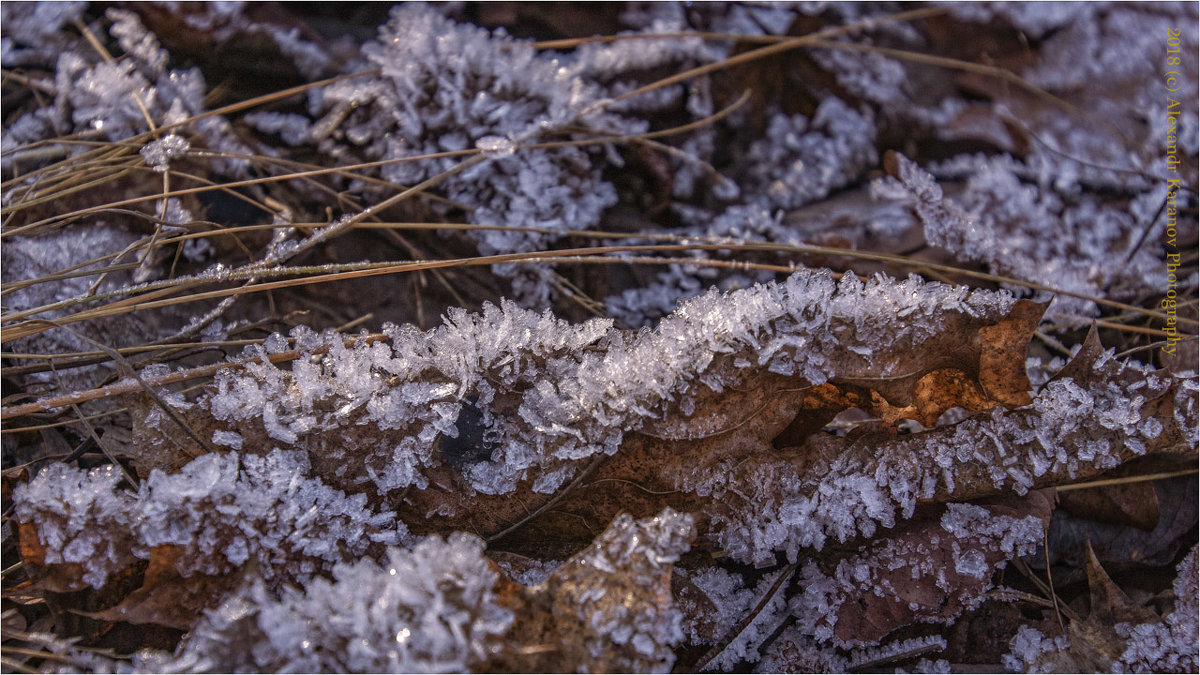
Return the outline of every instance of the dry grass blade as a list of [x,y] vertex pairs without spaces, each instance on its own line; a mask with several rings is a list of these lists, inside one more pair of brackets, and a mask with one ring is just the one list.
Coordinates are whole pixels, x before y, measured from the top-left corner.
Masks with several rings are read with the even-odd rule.
[[[122,380],[110,385],[88,390],[70,392],[46,398],[32,403],[10,406],[0,409],[0,420],[5,420],[29,414],[51,410],[75,404],[132,393],[141,390],[143,386],[153,388],[212,376],[222,369],[234,369],[244,367],[245,364],[263,362],[259,357],[243,361],[233,361],[217,363],[184,370],[157,377],[146,378],[141,382],[130,380]],[[300,358],[303,354],[298,350],[290,350],[269,355],[266,360],[271,363],[282,363]],[[348,338],[346,342],[348,347],[361,342],[371,343],[387,339],[381,333],[358,338]],[[325,353],[328,348],[320,348],[304,354],[317,355]]]

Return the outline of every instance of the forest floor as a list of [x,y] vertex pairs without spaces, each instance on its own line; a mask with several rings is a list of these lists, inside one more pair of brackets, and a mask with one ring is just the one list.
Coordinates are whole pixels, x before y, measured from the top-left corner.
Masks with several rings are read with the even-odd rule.
[[494,672],[1185,671],[1197,670],[1198,199],[1197,4],[456,3],[427,5],[312,3],[3,3],[3,313],[3,672],[120,671]]

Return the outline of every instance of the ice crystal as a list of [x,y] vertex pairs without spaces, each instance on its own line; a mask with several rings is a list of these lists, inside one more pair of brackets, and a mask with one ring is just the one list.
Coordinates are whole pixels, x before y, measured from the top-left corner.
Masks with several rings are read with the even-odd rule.
[[290,145],[298,145],[308,142],[311,137],[312,121],[302,115],[267,111],[257,111],[243,116],[243,121],[264,133],[278,134],[283,141]]
[[[564,463],[617,451],[626,430],[636,429],[705,379],[705,371],[717,355],[751,350],[759,367],[821,383],[834,376],[828,355],[845,352],[848,337],[867,361],[873,345],[922,343],[942,316],[961,313],[974,317],[1007,311],[1012,297],[919,282],[914,277],[897,284],[882,278],[863,284],[849,274],[836,284],[828,273],[803,271],[782,283],[757,286],[724,296],[714,291],[690,300],[653,332],[627,336],[611,329],[611,322],[595,320],[576,327],[504,302],[473,316],[459,310],[449,312],[445,326],[423,334],[410,327],[386,327],[391,344],[345,346],[341,337],[296,333],[300,343],[330,348],[319,365],[299,360],[289,372],[268,363],[249,363],[242,372],[224,371],[217,376],[214,393],[200,404],[243,436],[257,426],[276,442],[320,444],[346,487],[369,481],[382,492],[425,483],[424,468],[442,464],[433,446],[439,434],[449,436],[468,396],[474,398],[481,411],[482,435],[494,451],[462,469],[473,488],[492,494],[510,491],[519,480],[536,479],[539,491],[551,492],[568,477]],[[518,392],[518,399],[508,415],[495,414],[491,401]],[[355,424],[362,439],[343,439],[337,428]],[[580,350],[604,338],[607,346],[600,350]],[[362,457],[350,466],[343,458]],[[885,370],[901,364],[875,364]]]
[[[1174,609],[1160,620],[1135,625],[1124,622],[1113,626],[1117,643],[1112,654],[1119,655],[1114,661],[1105,653],[1101,665],[1111,665],[1113,672],[1195,672],[1198,659],[1197,634],[1197,577],[1196,548],[1179,563],[1173,588],[1176,600]],[[1018,672],[1060,672],[1079,668],[1080,661],[1090,656],[1093,647],[1072,644],[1072,636],[1088,634],[1086,626],[1078,635],[1074,630],[1052,638],[1029,626],[1022,626],[1009,643],[1010,651],[1001,658],[1007,670]]]
[[1165,617],[1162,622],[1133,625],[1122,623],[1115,626],[1118,635],[1126,640],[1126,647],[1118,661],[1121,667],[1132,672],[1195,672],[1198,662],[1198,597],[1200,593],[1198,586],[1197,548],[1193,549],[1177,566],[1177,577],[1173,585],[1176,602],[1174,610]]
[[148,165],[158,172],[166,172],[169,168],[169,164],[172,159],[185,155],[191,146],[186,139],[176,134],[169,134],[161,139],[155,140],[143,147],[140,152]]
[[671,567],[688,548],[695,533],[692,517],[667,508],[656,517],[635,520],[627,514],[619,515],[589,548],[559,568],[546,583],[552,592],[557,593],[567,607],[577,608],[579,627],[570,632],[581,637],[583,654],[594,659],[609,653],[602,670],[668,672],[674,660],[673,648],[683,639],[679,610],[673,606],[669,595],[656,596],[645,591],[657,588],[668,578]]
[[[746,588],[740,577],[719,568],[709,568],[696,573],[688,579],[704,593],[713,606],[713,616],[704,616],[694,611],[690,613],[685,628],[690,634],[692,644],[711,644],[724,637],[747,616],[772,588],[784,570],[764,576],[754,588]],[[787,618],[785,594],[779,589],[774,589],[774,594],[749,624],[706,666],[706,670],[728,671],[742,661],[754,663],[760,660],[760,645]],[[696,623],[699,619],[710,625],[707,637],[698,634]]]
[[[721,290],[731,290],[771,280],[773,273],[751,271],[720,277],[716,268],[673,263],[652,282],[640,287],[626,290],[605,300],[608,314],[630,327],[647,326],[675,309],[681,300],[700,294],[714,285]],[[742,243],[760,241],[784,244],[801,244],[798,233],[782,224],[779,217],[759,206],[732,206],[715,218],[700,209],[677,208],[686,225],[675,232],[683,236],[695,236]],[[698,259],[708,253],[695,252]]]
[[[111,8],[106,15],[112,23],[109,31],[128,58],[110,61],[100,59],[81,37],[67,37],[60,24],[82,9],[74,4],[54,4],[61,10],[51,18],[47,9],[32,15],[36,18],[44,14],[48,24],[35,30],[39,33],[57,29],[53,39],[47,40],[64,46],[50,64],[54,69],[54,98],[48,105],[32,110],[5,127],[5,144],[28,144],[72,133],[98,132],[110,140],[119,141],[148,130],[147,114],[152,125],[163,123],[171,124],[204,112],[205,83],[199,69],[166,69],[167,54],[133,11]],[[210,116],[195,123],[194,129],[210,149],[246,154],[251,151],[234,134],[227,120],[221,116]],[[223,158],[211,160],[216,171],[237,175],[249,167],[245,159]],[[169,151],[165,156],[158,151],[169,149],[164,146],[153,146],[147,163],[157,167],[171,157]],[[3,167],[8,168],[13,160],[11,153],[5,153]],[[82,152],[81,148],[68,147],[70,152]],[[6,18],[6,32],[11,28]]]
[[1082,17],[1093,13],[1096,6],[1088,3],[1028,2],[999,2],[964,3],[956,6],[952,11],[956,17],[983,24],[999,19],[1006,21],[1033,39],[1040,39],[1047,34],[1069,25]]
[[[314,133],[336,119],[338,129],[322,146],[341,155],[361,152],[366,159],[415,159],[390,163],[381,170],[385,179],[410,185],[455,167],[462,157],[419,159],[421,155],[461,151],[496,137],[528,142],[566,124],[585,124],[608,131],[629,131],[639,128],[604,112],[580,118],[587,107],[603,97],[598,90],[551,59],[537,54],[530,44],[472,26],[456,24],[429,6],[409,5],[397,7],[377,39],[362,49],[367,62],[383,71],[377,78],[356,78],[315,92],[310,108],[321,117],[314,125]],[[531,226],[553,229],[585,229],[598,221],[600,211],[616,202],[612,186],[602,180],[588,152],[576,146],[489,154],[489,162],[439,184],[449,197],[472,208],[471,219],[478,224]],[[501,229],[474,232],[483,254],[532,250],[546,244],[546,235]],[[350,142],[337,150],[342,138]]]
[[[880,663],[895,659],[900,656],[918,651],[934,649],[944,649],[947,645],[945,638],[939,635],[898,640],[881,646],[861,648],[853,652],[849,661],[848,670],[868,670]],[[923,663],[917,665],[913,672],[934,673],[950,673],[949,664],[944,660],[932,663],[922,659]],[[923,668],[922,664],[936,667]],[[898,669],[897,672],[906,672]]]
[[811,50],[813,59],[834,76],[842,87],[857,97],[883,106],[898,107],[905,103],[911,105],[904,93],[903,87],[908,75],[900,62],[877,52],[833,48]]
[[148,75],[155,76],[161,75],[165,70],[168,57],[166,50],[162,49],[153,35],[147,31],[138,16],[131,11],[113,8],[106,11],[107,17],[113,21],[110,32],[126,55],[137,62],[140,70]]
[[254,558],[265,575],[304,580],[316,570],[364,552],[372,543],[395,544],[406,540],[407,530],[388,513],[376,513],[366,507],[366,495],[347,496],[305,476],[309,467],[302,453],[277,451],[264,456],[206,455],[195,460],[176,473],[153,472],[135,494],[115,489],[120,474],[112,467],[87,473],[57,463],[14,491],[17,519],[37,524],[47,563],[72,562],[84,566],[84,580],[94,587],[102,586],[106,578],[137,558],[148,558],[150,549],[164,545],[182,547],[187,553],[176,567],[183,576],[226,574]]
[[1060,635],[1054,638],[1048,638],[1038,630],[1029,626],[1021,626],[1016,634],[1010,642],[1010,652],[1002,657],[1003,666],[1011,672],[1055,672],[1052,664],[1045,664],[1046,656],[1064,652],[1069,646],[1069,638],[1065,635]]
[[[111,291],[134,279],[134,274],[123,270],[110,270],[102,279],[97,275],[108,266],[97,259],[105,253],[130,251],[139,238],[122,228],[97,221],[59,228],[30,236],[7,237],[0,253],[0,274],[6,289],[5,310],[26,310],[67,301],[85,302],[89,293]],[[74,324],[74,331],[52,330],[15,342],[28,352],[54,353],[89,351],[96,347],[76,333],[112,345],[135,344],[162,337],[164,329],[149,316],[135,314],[117,318],[95,320]],[[63,386],[83,388],[92,386],[97,367],[61,371]],[[73,306],[39,312],[35,317],[52,320],[74,311]],[[157,259],[147,256],[137,273],[153,276],[158,273]],[[67,270],[85,270],[93,272],[91,276],[76,275],[56,276]],[[32,380],[55,380],[51,373],[29,375]],[[118,257],[112,264],[129,262],[130,258]]]
[[18,522],[36,522],[38,537],[45,549],[46,564],[69,563],[81,564],[84,568],[83,581],[96,588],[103,586],[108,576],[147,554],[145,547],[139,545],[132,533],[137,521],[133,507],[134,499],[130,494],[114,489],[122,479],[122,473],[112,464],[86,472],[60,464],[53,464],[42,471],[27,484],[18,485],[14,491],[14,511]]
[[819,643],[794,624],[790,624],[766,648],[762,659],[755,668],[757,673],[848,672],[850,662],[837,650],[827,645]]
[[821,102],[811,121],[802,115],[790,116],[779,114],[772,118],[765,138],[752,144],[748,154],[755,162],[748,172],[746,191],[768,208],[793,209],[829,195],[833,190],[847,185],[878,161],[875,139],[876,131],[872,113],[867,109],[854,109],[839,99],[831,97]]
[[513,622],[513,613],[495,602],[493,587],[497,577],[483,553],[484,543],[471,535],[456,533],[445,539],[436,536],[423,539],[410,550],[391,548],[380,564],[371,560],[338,564],[332,569],[333,581],[318,577],[303,587],[285,587],[275,594],[258,579],[224,600],[218,609],[210,611],[184,642],[173,662],[152,664],[176,672],[467,672],[490,657]]
[[0,58],[7,69],[25,66],[53,66],[62,51],[68,51],[72,42],[60,31],[64,26],[81,17],[87,6],[86,2],[63,2],[59,3],[5,3],[2,7],[0,21],[4,26],[4,35],[0,40]]

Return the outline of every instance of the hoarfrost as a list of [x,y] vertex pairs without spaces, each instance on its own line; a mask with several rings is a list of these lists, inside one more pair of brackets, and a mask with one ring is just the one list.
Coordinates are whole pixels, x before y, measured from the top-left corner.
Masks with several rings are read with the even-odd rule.
[[59,464],[52,465],[13,492],[18,521],[37,523],[47,563],[71,562],[83,565],[85,581],[97,588],[136,558],[148,559],[150,549],[167,543],[187,550],[176,567],[183,576],[227,574],[253,557],[268,578],[307,579],[313,571],[365,552],[371,544],[396,544],[408,540],[407,530],[388,512],[376,513],[367,507],[365,495],[348,496],[306,476],[308,464],[302,453],[275,451],[263,456],[205,455],[184,466],[178,473],[153,472],[134,494],[115,489],[120,475],[112,466],[88,473]]
[[46,564],[73,563],[83,566],[82,580],[96,588],[103,586],[109,575],[122,569],[137,557],[147,557],[148,550],[135,539],[132,532],[137,522],[132,495],[115,489],[123,474],[113,465],[106,465],[86,472],[60,464],[52,464],[27,483],[15,487],[13,496],[14,512],[18,522],[36,523],[38,537],[45,549]]
[[670,568],[689,547],[695,532],[692,517],[667,508],[656,517],[635,520],[627,514],[620,514],[588,549],[559,568],[545,584],[553,591],[557,589],[566,605],[577,609],[581,628],[574,631],[583,642],[583,649],[593,658],[611,654],[602,670],[668,672],[674,660],[673,647],[683,640],[680,613],[671,600],[669,593],[656,597],[647,594],[645,590],[658,588]]
[[835,97],[824,99],[817,109],[811,121],[801,115],[789,117],[781,114],[772,118],[765,138],[752,144],[748,155],[755,160],[748,173],[746,191],[766,209],[794,209],[829,195],[833,190],[847,185],[879,160],[875,144],[876,131],[872,112],[867,109],[854,109]]
[[1162,622],[1133,625],[1122,623],[1115,626],[1116,633],[1126,641],[1126,648],[1117,661],[1120,667],[1133,672],[1195,672],[1200,658],[1197,640],[1198,628],[1198,599],[1200,595],[1198,584],[1197,547],[1193,549],[1177,566],[1177,577],[1173,585],[1176,602],[1174,610],[1166,616]]
[[[1076,206],[1068,206],[1053,193],[1020,182],[1014,172],[1014,160],[1004,157],[982,163],[968,180],[965,191],[956,199],[947,198],[933,177],[902,156],[896,155],[896,177],[873,183],[874,194],[882,198],[898,198],[912,206],[924,224],[927,242],[951,251],[965,261],[985,262],[997,273],[1078,294],[1100,297],[1123,296],[1157,287],[1160,263],[1149,245],[1134,252],[1128,265],[1109,265],[1114,255],[1124,254],[1136,237],[1138,222],[1122,211],[1105,206],[1090,198],[1078,198]],[[1051,315],[1074,325],[1095,314],[1095,303],[1060,294],[1050,308]],[[1074,237],[1047,237],[1046,232],[1076,232]]]
[[[754,588],[746,588],[740,577],[719,568],[709,568],[690,575],[689,580],[706,595],[714,609],[714,616],[700,616],[692,612],[685,623],[685,629],[692,644],[711,644],[728,634],[755,606],[769,592],[784,570],[764,576]],[[760,661],[760,646],[787,618],[785,593],[780,589],[774,589],[774,595],[749,624],[706,666],[705,670],[728,671],[743,661],[754,663]],[[710,625],[712,638],[708,639],[697,633],[695,623],[701,619]]]
[[189,142],[184,138],[176,134],[170,134],[160,139],[156,140],[149,143],[141,149],[140,153],[149,165],[157,172],[166,172],[172,159],[185,155],[190,147]]
[[382,563],[366,560],[333,566],[333,581],[317,577],[303,587],[283,587],[277,594],[257,579],[227,598],[191,632],[172,661],[153,665],[177,672],[469,672],[499,648],[499,639],[513,623],[513,613],[496,603],[493,587],[497,577],[483,553],[484,543],[474,536],[456,532],[445,539],[435,536],[422,539],[410,550],[390,548]]
[[[347,481],[371,481],[380,492],[426,484],[423,469],[442,464],[433,446],[439,435],[446,435],[469,396],[480,406],[482,433],[494,450],[462,467],[473,488],[492,495],[510,491],[518,481],[546,476],[541,489],[552,490],[565,478],[563,463],[616,452],[626,432],[662,415],[665,408],[699,384],[716,356],[747,351],[760,367],[822,383],[834,376],[829,356],[856,346],[855,359],[871,363],[874,345],[920,344],[931,336],[941,317],[962,313],[972,316],[997,315],[1011,307],[1011,296],[923,283],[914,278],[896,284],[882,277],[863,283],[849,274],[836,284],[828,272],[803,271],[780,283],[755,286],[725,295],[712,291],[690,300],[652,332],[628,335],[612,330],[610,321],[596,320],[577,326],[503,302],[473,316],[459,309],[448,312],[444,326],[422,334],[411,327],[384,327],[390,343],[346,345],[341,337],[327,334],[316,342],[329,348],[319,367],[301,360],[288,372],[268,363],[247,363],[242,371],[221,371],[216,378],[216,391],[200,401],[204,408],[245,435],[257,424],[274,439],[289,445],[305,434],[307,443],[323,446],[327,462],[342,465],[346,456],[362,456],[363,468]],[[495,414],[490,402],[518,393],[508,415]],[[343,439],[335,430],[349,423],[358,426],[362,440]],[[876,362],[872,366],[885,370],[900,365]],[[601,340],[603,349],[580,350]],[[905,320],[913,316],[927,317],[930,321]]]
[[[111,24],[109,30],[127,56],[119,61],[101,60],[82,38],[62,30],[62,24],[81,13],[83,5],[72,3],[52,4],[61,11],[38,10],[29,19],[46,18],[47,24],[36,29],[36,33],[56,31],[47,41],[61,46],[43,66],[54,68],[53,101],[24,115],[5,127],[5,144],[28,144],[74,133],[99,133],[111,141],[120,141],[148,130],[146,115],[151,117],[151,124],[173,124],[204,112],[205,83],[199,69],[166,69],[167,54],[133,11],[111,8],[106,12]],[[249,155],[251,150],[236,137],[227,119],[221,116],[210,116],[196,122],[193,128],[209,149]],[[167,145],[150,143],[146,162],[157,168],[182,151],[173,139]],[[247,160],[235,158],[211,159],[214,170],[240,176],[249,166]],[[10,29],[19,25],[25,13],[13,11],[14,24],[9,24],[10,9],[5,11],[6,46]],[[11,166],[14,155],[6,152],[2,161],[6,171]],[[66,146],[70,154],[82,152],[84,147]],[[31,50],[22,50],[22,57],[32,57]],[[5,65],[11,55],[6,47]]]
[[[340,157],[390,161],[380,170],[384,178],[402,184],[412,184],[456,168],[463,159],[453,154],[468,148],[473,138],[487,151],[495,137],[518,143],[540,139],[545,132],[573,124],[608,133],[638,133],[646,125],[605,112],[584,112],[603,96],[600,90],[549,57],[538,54],[529,43],[447,19],[433,7],[418,5],[397,6],[376,40],[363,47],[363,57],[382,74],[372,78],[356,78],[312,92],[309,111],[318,118],[311,131],[321,150]],[[471,231],[483,255],[544,249],[553,236],[514,228],[586,229],[598,223],[602,211],[616,202],[615,190],[602,177],[588,150],[574,146],[525,150],[515,154],[489,150],[491,161],[445,178],[439,185],[450,199],[470,207],[473,223],[504,227]]]
[[1021,626],[1016,634],[1010,642],[1010,652],[1002,657],[1003,666],[1011,672],[1054,672],[1052,664],[1043,664],[1044,657],[1065,651],[1069,646],[1069,638],[1065,635],[1049,638],[1043,635],[1040,631],[1029,626]]

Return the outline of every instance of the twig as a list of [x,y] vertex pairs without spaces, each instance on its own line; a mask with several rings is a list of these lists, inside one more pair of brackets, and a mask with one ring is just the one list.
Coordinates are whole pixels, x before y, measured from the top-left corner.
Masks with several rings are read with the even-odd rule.
[[609,456],[600,453],[586,466],[574,480],[563,489],[557,492],[552,498],[532,512],[499,532],[488,537],[484,540],[489,544],[499,540],[551,509],[567,495],[573,491],[594,469]]
[[711,661],[721,654],[760,614],[774,597],[780,588],[791,578],[798,566],[798,562],[788,563],[779,576],[753,609],[732,629],[719,641],[695,662],[688,671],[693,672],[699,672],[705,669]]

